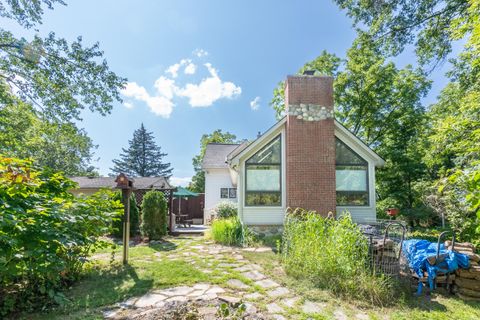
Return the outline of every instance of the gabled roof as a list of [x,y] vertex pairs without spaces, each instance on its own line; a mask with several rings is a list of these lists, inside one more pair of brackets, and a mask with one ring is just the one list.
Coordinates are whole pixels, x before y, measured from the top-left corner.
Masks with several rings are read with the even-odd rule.
[[[237,164],[240,157],[249,151],[257,146],[268,142],[271,134],[277,131],[281,127],[285,125],[286,121],[286,116],[279,120],[279,121],[260,136],[255,140],[243,148],[238,152],[233,152],[229,155],[227,160],[229,164]],[[379,155],[368,146],[359,138],[349,131],[346,127],[342,125],[339,121],[335,120],[335,130],[339,131],[344,135],[348,137],[354,143],[356,147],[360,149],[369,156],[375,165],[376,166],[383,166],[385,162]],[[348,141],[343,141],[349,144]]]
[[227,156],[237,148],[241,145],[239,144],[231,144],[213,143],[209,143],[206,147],[205,153],[202,164],[202,169],[223,168],[228,168],[228,164],[226,162]]
[[[90,177],[78,176],[76,177],[71,177],[69,178],[78,184],[78,188],[83,189],[115,188],[117,184],[115,182],[115,177]],[[162,176],[158,176],[156,177],[140,177],[132,178],[134,182],[133,184],[135,189],[173,189],[166,178]]]

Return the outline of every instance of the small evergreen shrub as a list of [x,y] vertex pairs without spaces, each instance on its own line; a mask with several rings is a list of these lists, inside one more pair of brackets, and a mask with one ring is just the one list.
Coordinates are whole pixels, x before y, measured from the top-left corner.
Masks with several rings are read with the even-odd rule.
[[215,219],[212,223],[210,233],[211,237],[215,242],[220,243],[226,245],[243,246],[247,246],[253,242],[253,235],[248,228],[244,227],[238,217],[232,217],[228,218],[223,218]]
[[[139,218],[140,213],[137,204],[135,195],[132,192],[130,199],[130,236],[134,236],[139,234],[139,224],[140,216]],[[123,235],[123,210],[120,219],[113,221],[113,236],[121,238]],[[123,204],[122,200],[122,196],[121,192],[115,192],[114,197],[113,195],[113,200],[118,201]]]
[[143,236],[147,237],[151,240],[157,240],[166,235],[167,231],[168,209],[167,202],[163,193],[158,191],[148,191],[144,196],[142,204],[142,215],[141,232]]
[[217,217],[219,218],[223,218],[236,217],[238,213],[238,207],[236,203],[229,201],[221,201],[216,207],[214,211],[215,211]]
[[357,225],[353,223],[349,215],[343,216],[337,220],[323,217],[315,212],[297,210],[292,213],[288,213],[285,223],[282,245],[282,260],[287,273],[299,279],[308,279],[319,287],[331,290],[335,294],[354,299],[366,300],[374,304],[381,305],[392,301],[394,291],[390,279],[382,275],[376,275],[368,266],[368,246],[367,239],[363,235]]

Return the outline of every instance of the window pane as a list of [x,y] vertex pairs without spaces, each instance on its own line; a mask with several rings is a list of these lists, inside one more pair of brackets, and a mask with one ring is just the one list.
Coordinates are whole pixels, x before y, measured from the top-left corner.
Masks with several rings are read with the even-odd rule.
[[237,198],[237,190],[234,188],[230,188],[229,191],[229,198]]
[[367,162],[352,150],[340,140],[336,137],[336,163],[337,165],[341,164],[346,165],[353,165],[358,164],[363,165],[367,165]]
[[246,191],[280,191],[280,165],[247,165],[246,170]]
[[228,188],[221,188],[221,198],[228,198]]
[[368,192],[361,192],[341,191],[337,191],[336,196],[337,207],[338,206],[367,206],[369,203],[368,196]]
[[281,204],[281,193],[279,192],[247,192],[245,201],[247,206],[280,206]]
[[268,164],[280,164],[281,160],[281,140],[279,135],[267,145],[246,161],[246,163],[257,164],[265,163]]
[[336,165],[336,191],[367,191],[367,167],[347,166],[340,166]]

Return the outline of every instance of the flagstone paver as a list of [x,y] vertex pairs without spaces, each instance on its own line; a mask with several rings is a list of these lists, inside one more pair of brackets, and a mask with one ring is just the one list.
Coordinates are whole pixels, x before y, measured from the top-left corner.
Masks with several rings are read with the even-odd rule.
[[238,289],[247,289],[250,287],[241,281],[237,279],[231,279],[227,281],[227,283],[228,285]]
[[242,275],[247,278],[254,281],[262,280],[266,278],[266,276],[262,273],[256,270],[250,270],[252,271],[243,272]]
[[267,289],[276,287],[280,286],[278,283],[270,279],[266,279],[258,281],[257,281],[254,283],[264,289]]
[[305,301],[302,307],[302,311],[306,313],[321,313],[324,308],[324,305],[322,304],[310,301],[306,300],[308,301]]
[[282,297],[288,295],[290,292],[287,288],[283,287],[278,287],[275,289],[267,292],[267,295],[273,298],[280,297]]

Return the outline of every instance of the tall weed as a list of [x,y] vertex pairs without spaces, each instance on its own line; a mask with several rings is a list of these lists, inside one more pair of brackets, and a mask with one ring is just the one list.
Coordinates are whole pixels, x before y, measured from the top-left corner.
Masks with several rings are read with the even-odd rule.
[[210,235],[214,241],[226,245],[243,246],[247,246],[253,242],[253,236],[249,229],[244,226],[243,225],[238,217],[231,217],[229,218],[220,218],[213,221],[211,226]]

